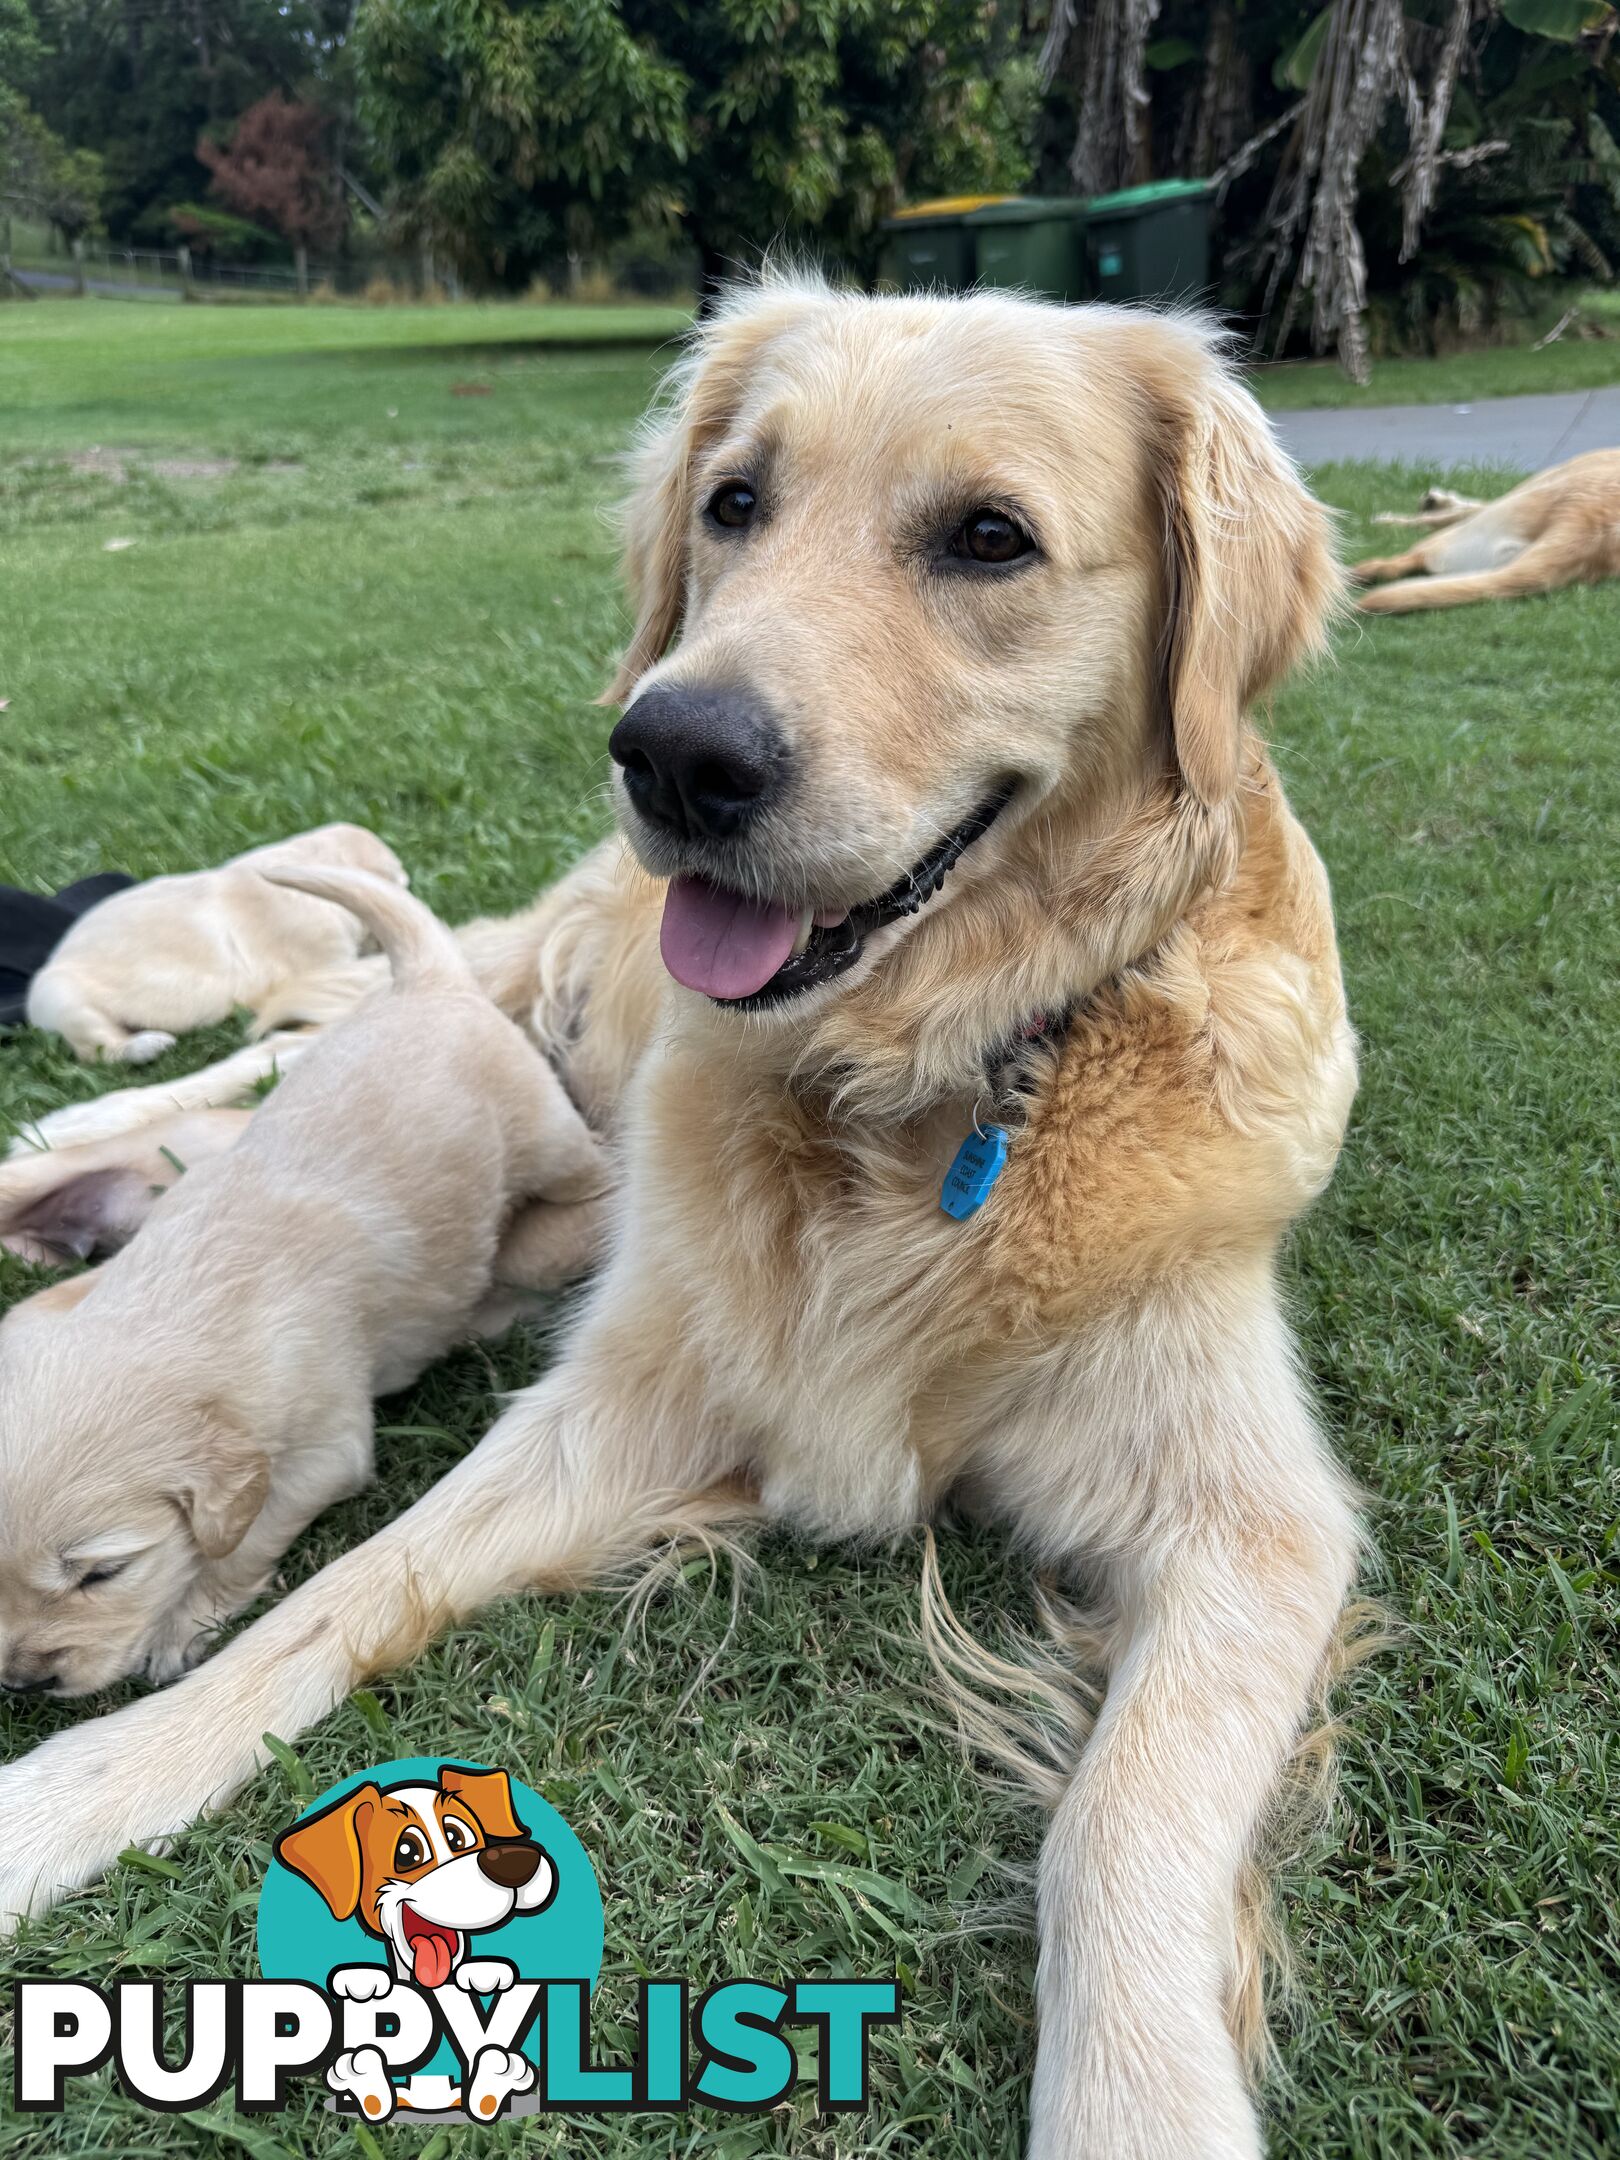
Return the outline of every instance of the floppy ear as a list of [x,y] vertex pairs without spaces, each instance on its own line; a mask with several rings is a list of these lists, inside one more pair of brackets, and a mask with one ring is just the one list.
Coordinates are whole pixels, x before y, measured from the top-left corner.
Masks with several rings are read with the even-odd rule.
[[1330,515],[1307,491],[1255,401],[1195,333],[1167,324],[1163,331],[1183,349],[1162,372],[1156,400],[1159,415],[1151,457],[1164,552],[1166,605],[1162,679],[1175,760],[1186,788],[1208,808],[1226,801],[1237,785],[1244,713],[1300,656],[1323,647],[1327,623],[1340,597],[1341,577],[1330,543]]
[[338,1920],[347,1920],[357,1911],[363,1884],[361,1831],[381,1796],[378,1787],[369,1782],[284,1832],[274,1842],[275,1855],[284,1865],[313,1885]]
[[189,1459],[189,1476],[174,1495],[201,1553],[210,1560],[226,1557],[237,1548],[265,1502],[271,1478],[267,1456],[216,1401],[200,1405],[199,1427]]
[[757,354],[779,331],[830,299],[827,289],[814,281],[766,279],[759,284],[733,286],[694,333],[687,353],[669,374],[632,460],[633,488],[622,510],[623,574],[636,615],[634,631],[600,703],[625,703],[643,674],[669,649],[680,631],[686,603],[687,561],[696,465],[705,450],[717,441],[737,409]]
[[515,1813],[509,1776],[504,1771],[483,1772],[448,1765],[441,1768],[439,1782],[442,1791],[464,1800],[488,1837],[496,1841],[525,1839],[530,1835]]

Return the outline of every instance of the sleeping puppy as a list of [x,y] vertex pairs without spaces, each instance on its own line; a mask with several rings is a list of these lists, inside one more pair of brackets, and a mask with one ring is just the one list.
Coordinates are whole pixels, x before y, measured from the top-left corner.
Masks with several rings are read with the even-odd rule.
[[362,869],[404,885],[408,878],[394,853],[370,831],[352,824],[333,824],[249,852],[214,870],[152,879],[103,900],[72,927],[28,987],[27,1020],[35,1027],[64,1036],[80,1060],[145,1064],[169,1049],[179,1034],[224,1020],[240,1005],[316,1021],[334,1017],[354,1004],[369,985],[368,973],[357,965],[363,946],[362,928],[350,911],[306,890],[281,888],[268,877],[277,867],[328,864]]
[[418,902],[366,872],[280,868],[276,882],[354,910],[388,953],[394,986],[315,1041],[228,1151],[187,1172],[129,1245],[99,1270],[20,1306],[0,1328],[0,1685],[77,1696],[139,1668],[159,1680],[183,1668],[209,1628],[254,1597],[291,1540],[322,1508],[366,1483],[372,1464],[372,1395],[400,1388],[478,1323],[514,1209],[540,1198],[567,1224],[606,1183],[599,1150],[547,1063],[479,990],[451,934]]

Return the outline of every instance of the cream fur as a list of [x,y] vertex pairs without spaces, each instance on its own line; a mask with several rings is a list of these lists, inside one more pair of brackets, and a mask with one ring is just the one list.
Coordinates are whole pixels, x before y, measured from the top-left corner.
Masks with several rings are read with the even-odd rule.
[[[544,1218],[546,1198],[580,1203],[605,1184],[601,1155],[546,1063],[481,992],[452,936],[400,888],[362,872],[280,864],[276,874],[363,918],[391,956],[395,986],[321,1038],[252,1120],[217,1110],[157,1128],[193,1151],[222,1127],[227,1151],[192,1164],[136,1240],[104,1267],[24,1302],[0,1326],[0,1676],[11,1686],[43,1680],[65,1695],[91,1691],[138,1667],[166,1679],[196,1655],[203,1634],[255,1596],[292,1538],[326,1505],[363,1485],[371,1474],[373,1394],[400,1388],[476,1324],[496,1278],[502,1238],[515,1208]],[[80,1590],[78,1577],[109,1563],[115,1579]]]
[[72,927],[30,984],[27,1005],[29,1024],[64,1036],[80,1059],[141,1064],[163,1054],[182,1032],[226,1020],[237,1007],[274,1007],[265,1025],[287,1019],[326,1021],[352,1005],[370,981],[355,969],[364,941],[357,920],[340,907],[272,886],[259,874],[281,865],[322,862],[367,870],[403,884],[407,878],[397,856],[361,826],[335,823],[246,853],[216,870],[154,878],[101,901]]

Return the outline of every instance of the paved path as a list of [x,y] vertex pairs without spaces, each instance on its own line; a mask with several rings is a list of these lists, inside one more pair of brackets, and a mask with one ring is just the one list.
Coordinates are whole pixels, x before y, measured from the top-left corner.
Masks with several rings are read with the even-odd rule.
[[1498,464],[1520,470],[1537,470],[1593,449],[1620,448],[1620,384],[1591,391],[1485,399],[1471,405],[1438,404],[1276,413],[1273,420],[1288,449],[1305,466],[1342,460],[1371,459],[1426,465]]
[[[180,301],[182,296],[179,286],[165,286],[158,282],[138,283],[131,280],[106,280],[87,275],[84,288],[93,295],[117,298],[136,297],[143,300]],[[78,283],[72,274],[32,270],[13,271],[18,282],[39,293],[62,293],[75,291]]]

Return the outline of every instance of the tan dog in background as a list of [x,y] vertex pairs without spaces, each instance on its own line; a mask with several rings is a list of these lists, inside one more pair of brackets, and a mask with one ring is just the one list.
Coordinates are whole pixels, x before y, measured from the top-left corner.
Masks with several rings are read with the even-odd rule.
[[265,1013],[265,1025],[286,1017],[323,1021],[350,1007],[370,982],[354,967],[364,947],[364,930],[352,912],[306,892],[270,883],[265,873],[306,864],[355,867],[404,885],[409,881],[396,855],[376,835],[354,824],[332,824],[249,852],[214,870],[154,878],[101,900],[73,925],[29,985],[26,1013],[30,1025],[63,1036],[81,1060],[146,1064],[170,1048],[180,1034],[227,1019],[238,1006]]
[[538,1199],[583,1202],[606,1183],[599,1151],[546,1062],[478,988],[453,937],[401,889],[361,871],[281,866],[273,874],[356,914],[389,954],[395,986],[320,1037],[226,1152],[189,1170],[132,1244],[101,1268],[18,1306],[0,1326],[0,1684],[73,1696],[140,1668],[161,1679],[183,1668],[207,1630],[255,1596],[292,1539],[324,1508],[368,1482],[372,1464],[372,1396],[400,1388],[479,1323],[513,1212]]
[[1440,489],[1430,490],[1418,514],[1381,513],[1375,523],[1429,527],[1435,536],[1394,557],[1366,559],[1349,572],[1355,583],[1373,588],[1361,594],[1357,606],[1367,613],[1402,613],[1521,597],[1620,576],[1620,449],[1588,453],[1533,476],[1496,501],[1483,503]]
[[[1358,1550],[1351,1498],[1314,1421],[1275,1278],[1284,1231],[1330,1178],[1356,1083],[1326,879],[1245,713],[1322,635],[1339,587],[1326,522],[1208,334],[1189,321],[989,295],[868,299],[774,281],[731,297],[701,326],[644,443],[627,539],[637,624],[615,689],[623,830],[521,918],[465,933],[481,979],[556,1055],[574,1097],[615,1140],[625,1170],[611,1254],[556,1363],[437,1488],[166,1692],[54,1738],[0,1774],[0,1912],[34,1909],[231,1794],[262,1760],[265,1729],[291,1740],[361,1682],[492,1597],[596,1579],[666,1532],[762,1511],[811,1535],[891,1537],[926,1523],[956,1494],[1088,1590],[1107,1690],[1086,1746],[1048,1780],[1053,1819],[1042,1856],[1031,2160],[1254,2160],[1261,2138],[1244,2062],[1260,2035],[1253,1867],[1278,1786],[1318,1694]],[[1007,1133],[1006,1165],[976,1214],[952,1220],[940,1193],[963,1140],[992,1123]]]

